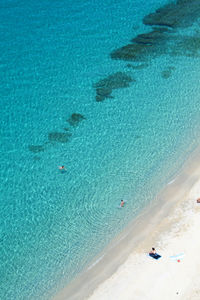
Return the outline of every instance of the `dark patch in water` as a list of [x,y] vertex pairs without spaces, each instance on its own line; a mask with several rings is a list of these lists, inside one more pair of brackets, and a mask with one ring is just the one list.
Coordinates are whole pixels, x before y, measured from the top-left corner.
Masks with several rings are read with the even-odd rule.
[[71,135],[71,133],[54,132],[53,132],[50,132],[48,135],[48,140],[51,142],[66,143],[68,142]]
[[174,38],[175,42],[171,47],[170,51],[169,52],[171,56],[179,56],[196,57],[200,57],[199,51],[200,49],[200,36],[196,34],[193,36],[175,36]]
[[157,44],[162,41],[165,37],[166,36],[162,34],[169,31],[167,28],[154,28],[151,32],[137,35],[133,40],[132,38],[132,42],[135,43],[147,45],[150,45]]
[[113,98],[113,96],[111,96],[112,90],[111,88],[105,87],[104,88],[102,87],[98,88],[96,88],[96,101],[99,102],[100,102],[106,99],[107,98]]
[[38,161],[42,158],[38,156],[34,156],[33,159],[36,161]]
[[151,31],[147,33],[137,35],[132,41],[132,43],[112,51],[110,55],[112,59],[116,59],[128,61],[136,61],[134,62],[150,60],[161,55],[165,54],[181,56],[183,55],[191,57],[199,57],[200,41],[199,34],[196,32],[194,36],[183,36],[175,34],[175,30],[163,26],[167,26],[173,28],[184,28],[192,25],[200,16],[200,0],[181,0],[174,3],[166,5],[160,8],[154,13],[150,14],[143,19],[143,23],[149,25],[158,25],[163,27],[157,27],[153,26]]
[[[178,28],[184,28],[192,25],[200,16],[200,0],[178,0],[174,3],[168,4],[161,7],[154,12],[148,15],[143,18],[143,24],[153,26],[150,32],[139,34],[131,40],[131,43],[113,51],[110,54],[111,58],[115,60],[120,60],[136,62],[145,62],[137,66],[127,64],[127,68],[137,69],[141,69],[148,66],[146,62],[150,63],[151,60],[162,55],[178,56],[199,57],[200,41],[199,33],[197,31],[194,36],[189,36],[177,35],[176,30]],[[99,102],[112,97],[112,90],[115,89],[129,86],[130,81],[126,82],[126,79],[120,78],[125,73],[119,72],[111,75],[101,80],[94,85],[96,89],[96,101]],[[173,69],[168,69],[161,73],[162,77],[166,79],[170,77]],[[120,82],[125,82],[125,84],[120,85]]]
[[143,69],[148,67],[148,64],[144,64],[136,65],[128,64],[126,65],[129,69],[130,68],[138,70]]
[[173,32],[173,30],[171,28],[163,27],[152,26],[153,31],[160,32],[160,33],[167,32]]
[[167,4],[160,8],[155,11],[155,12],[148,15],[143,18],[143,23],[146,25],[153,25],[166,26],[174,28],[181,28],[188,27],[192,25],[194,21],[198,19],[200,15],[200,1],[198,0],[179,0],[175,3]]
[[133,61],[145,61],[148,57],[152,53],[155,51],[155,47],[154,45],[146,44],[139,44],[133,43],[135,44],[129,44],[120,48],[115,50],[110,54],[112,59],[118,60]]
[[[44,141],[44,145],[29,145],[28,147],[31,152],[36,153],[42,152],[50,146],[51,146],[55,143],[67,143],[72,135],[71,131],[70,133],[70,128],[62,128],[66,131],[64,132],[56,132],[58,131],[48,133],[48,139],[45,143]],[[74,127],[78,126],[79,122],[80,122],[85,119],[87,119],[84,116],[78,113],[73,113],[67,121],[68,121],[70,125]],[[36,161],[42,159],[38,156],[34,156],[33,159]]]
[[168,67],[167,69],[162,71],[161,74],[161,75],[164,79],[168,79],[170,76],[171,78],[172,72],[175,68],[176,67]]
[[29,150],[30,151],[34,153],[37,153],[42,152],[46,149],[41,145],[30,145],[28,146]]
[[140,28],[138,27],[140,26],[136,25],[131,28],[134,30],[138,30]]
[[67,121],[70,125],[74,127],[78,126],[78,124],[82,121],[86,119],[84,116],[78,113],[73,113],[69,119]]
[[96,101],[99,102],[100,102],[106,99],[107,98],[112,98],[111,94],[113,89],[116,89],[129,87],[131,82],[135,81],[135,80],[125,73],[121,72],[117,72],[97,82],[93,87],[96,88]]

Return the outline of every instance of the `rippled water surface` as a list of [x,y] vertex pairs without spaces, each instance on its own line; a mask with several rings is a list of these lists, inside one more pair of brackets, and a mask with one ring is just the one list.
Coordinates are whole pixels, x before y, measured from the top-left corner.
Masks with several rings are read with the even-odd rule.
[[[168,2],[163,0],[139,1],[106,1],[102,4],[98,1],[86,0],[42,1],[2,0],[0,6],[0,25],[1,37],[0,44],[0,71],[1,75],[0,90],[0,114],[1,118],[0,133],[0,153],[1,157],[0,180],[0,272],[1,278],[0,299],[8,300],[29,299],[47,299],[68,282],[90,262],[92,258],[150,202],[162,186],[172,179],[177,170],[190,153],[199,143],[199,97],[200,93],[199,74],[200,59],[199,61],[200,36],[198,15],[192,13],[176,27],[166,26],[167,30],[160,30],[158,25],[144,25],[142,18]],[[130,44],[133,38],[153,30],[154,37],[148,37],[148,42],[140,36],[137,40],[137,59],[125,59],[120,49]],[[128,202],[123,209],[119,209],[120,199],[124,199]],[[66,171],[59,171],[58,166],[66,166]]]

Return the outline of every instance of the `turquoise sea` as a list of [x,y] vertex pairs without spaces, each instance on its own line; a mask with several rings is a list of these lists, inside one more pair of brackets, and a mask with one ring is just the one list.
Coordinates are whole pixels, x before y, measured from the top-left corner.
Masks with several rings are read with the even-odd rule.
[[[108,0],[104,1],[90,0],[45,0],[41,1],[1,0],[0,7],[0,118],[0,155],[1,159],[0,182],[0,300],[49,299],[80,272],[89,265],[92,259],[123,229],[127,226],[170,180],[175,177],[180,167],[191,153],[200,144],[200,55],[200,23],[198,19],[199,5],[197,0],[190,1],[190,9],[196,5],[195,12],[187,15],[175,29],[160,23],[153,27],[143,23],[143,18],[165,4],[177,2],[161,0]],[[147,43],[141,37],[137,45],[137,59],[116,57],[116,50],[129,44],[132,39],[141,34],[147,33],[156,30],[155,37],[151,37]],[[126,207],[119,209],[120,199],[127,200]],[[67,170],[63,173],[57,168],[63,164]],[[145,42],[149,48],[142,48]]]

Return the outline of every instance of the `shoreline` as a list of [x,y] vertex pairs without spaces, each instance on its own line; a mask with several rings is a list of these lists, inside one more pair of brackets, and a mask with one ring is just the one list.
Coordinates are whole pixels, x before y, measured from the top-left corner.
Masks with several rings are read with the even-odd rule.
[[[187,211],[191,213],[192,209],[197,205],[194,200],[188,201],[195,184],[200,186],[200,147],[197,147],[177,173],[177,176],[171,180],[149,205],[130,223],[126,227],[117,237],[113,239],[107,247],[92,261],[88,267],[63,289],[52,298],[55,300],[67,299],[72,300],[78,300],[89,299],[94,300],[107,299],[105,295],[109,293],[110,299],[117,297],[112,294],[112,288],[116,290],[122,277],[123,269],[131,268],[128,261],[136,259],[133,264],[137,270],[138,261],[143,261],[144,265],[147,263],[153,264],[145,254],[153,246],[163,253],[165,247],[162,241],[164,235],[170,235],[177,223],[184,221],[185,216],[183,214],[185,208],[189,203],[193,206]],[[117,293],[118,299],[131,299],[127,292],[120,297]],[[132,270],[132,284],[134,284],[134,270]],[[144,299],[143,296],[133,299]],[[144,272],[146,273],[144,266],[141,266]],[[135,294],[134,289],[132,293],[129,289],[130,294]],[[131,280],[129,275],[126,280]],[[199,193],[196,197],[200,196],[200,188]],[[116,255],[113,257],[113,252]]]

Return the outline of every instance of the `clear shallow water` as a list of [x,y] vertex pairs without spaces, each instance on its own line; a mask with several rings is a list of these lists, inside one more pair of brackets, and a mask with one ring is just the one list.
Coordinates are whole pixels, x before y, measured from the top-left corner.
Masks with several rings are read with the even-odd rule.
[[[127,44],[133,36],[148,30],[142,23],[142,17],[155,9],[167,1],[149,1],[148,7],[145,2],[135,1],[108,2],[101,7],[98,1],[61,1],[51,1],[28,3],[18,0],[1,2],[0,17],[2,39],[0,43],[1,58],[0,63],[1,80],[0,87],[1,95],[0,99],[1,115],[0,142],[1,149],[0,190],[0,233],[1,286],[0,299],[48,299],[52,293],[70,280],[149,202],[163,185],[168,182],[195,146],[199,144],[199,69],[200,61],[191,57],[162,55],[154,59],[147,68],[139,70],[127,68],[127,62],[111,60],[109,55],[112,50]],[[120,71],[125,72],[136,80],[129,88],[113,90],[113,98],[100,103],[95,101],[95,91],[93,84],[113,73]],[[50,142],[47,135],[52,132],[67,132],[62,128],[69,128],[71,135],[68,143]],[[74,128],[67,121],[73,112],[83,114],[85,119]],[[166,80],[160,75],[169,66],[173,66],[172,75]],[[30,151],[29,145],[41,145],[45,150],[34,154]],[[118,209],[121,198],[127,199],[127,207],[122,210]],[[67,172],[62,174],[57,167],[63,164],[67,166]],[[185,31],[189,34],[195,30],[190,28]]]

